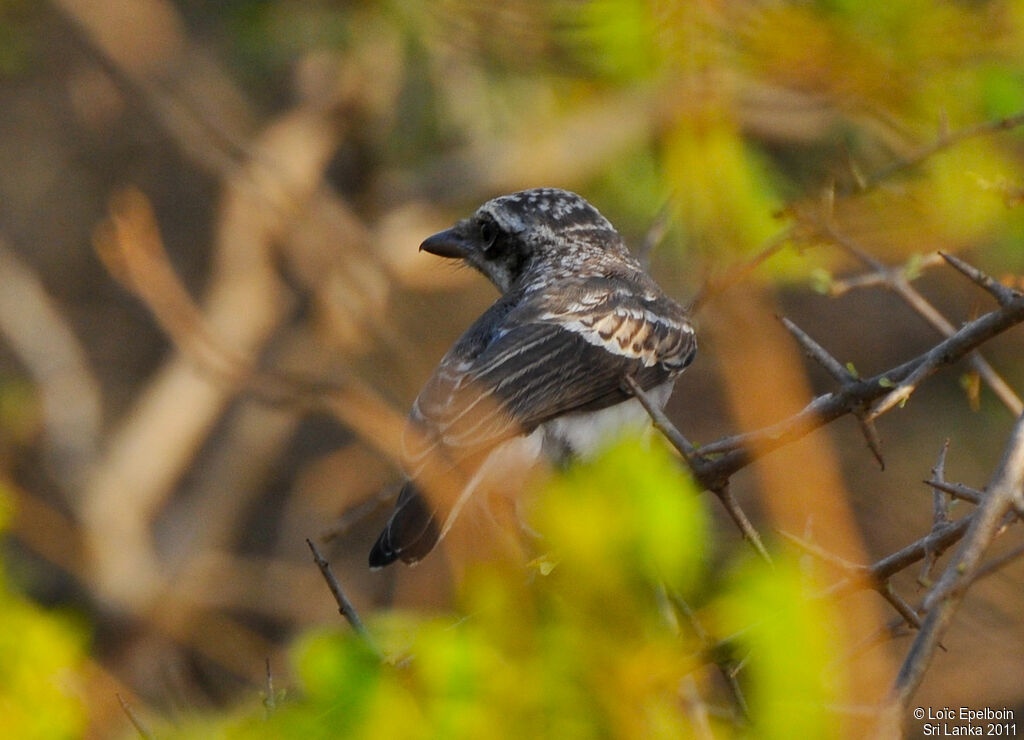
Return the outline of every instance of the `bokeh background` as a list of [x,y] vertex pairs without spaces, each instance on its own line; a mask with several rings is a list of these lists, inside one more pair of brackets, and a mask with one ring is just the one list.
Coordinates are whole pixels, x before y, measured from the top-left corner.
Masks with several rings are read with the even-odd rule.
[[[587,196],[648,258],[661,285],[682,303],[733,275],[740,280],[700,304],[700,357],[678,384],[668,415],[699,443],[781,419],[832,385],[822,370],[809,365],[774,316],[784,313],[862,374],[896,365],[935,343],[940,335],[891,290],[835,282],[865,272],[848,245],[910,272],[917,287],[955,326],[991,307],[987,295],[926,255],[950,250],[1006,281],[1024,273],[1024,135],[1019,129],[973,128],[1024,111],[1024,3],[1005,0],[874,2],[580,0],[349,2],[278,0],[0,0],[0,496],[6,588],[0,627],[33,676],[62,676],[55,682],[8,677],[9,703],[54,723],[51,736],[104,737],[127,731],[118,694],[150,716],[221,709],[262,688],[267,659],[280,686],[291,681],[287,648],[296,635],[339,618],[304,541],[317,538],[359,611],[449,608],[454,569],[440,553],[416,568],[368,572],[364,561],[401,476],[383,441],[447,347],[495,296],[484,278],[417,252],[418,242],[497,194],[540,185],[564,187]],[[733,490],[769,538],[786,529],[861,563],[874,560],[925,534],[932,524],[931,491],[923,483],[948,437],[947,479],[982,487],[998,460],[1014,416],[964,365],[945,370],[879,423],[886,466],[880,471],[852,419],[843,419],[736,476]],[[1024,563],[1017,561],[973,587],[917,697],[922,706],[1024,706]],[[353,393],[341,410],[284,401],[216,365],[225,354],[260,369],[343,384]],[[1018,329],[987,344],[983,352],[1012,388],[1024,389],[1024,337]],[[711,498],[711,568],[744,546]],[[909,644],[903,637],[868,650],[866,675],[886,682]],[[876,593],[848,599],[865,636],[892,617]],[[922,595],[916,567],[895,582],[910,602]],[[112,255],[125,242],[152,260]],[[173,275],[201,307],[198,323]],[[821,235],[823,220],[847,243]],[[736,272],[760,253],[764,264]]]

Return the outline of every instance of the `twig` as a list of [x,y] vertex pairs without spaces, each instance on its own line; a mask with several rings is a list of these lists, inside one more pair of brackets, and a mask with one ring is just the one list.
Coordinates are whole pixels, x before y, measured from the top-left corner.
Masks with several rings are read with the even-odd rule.
[[[933,486],[933,519],[932,532],[937,530],[949,523],[949,500],[947,494],[938,486]],[[944,483],[945,464],[949,446],[949,440],[947,437],[941,449],[935,465],[931,470],[933,480]],[[934,566],[938,556],[936,552],[928,552],[924,559],[922,569],[917,579],[919,584],[928,586],[931,571]]]
[[842,387],[839,391],[822,394],[814,399],[800,412],[771,426],[750,432],[725,438],[701,447],[701,459],[694,462],[694,473],[705,487],[712,488],[719,486],[735,472],[750,464],[753,460],[800,438],[814,430],[854,410],[860,405],[871,402],[886,395],[894,385],[912,378],[915,385],[942,367],[958,361],[989,339],[1024,321],[1024,295],[1011,302],[966,324],[951,336],[912,360],[866,379]]
[[867,573],[867,567],[838,556],[803,538],[783,530],[776,530],[778,534],[791,543],[814,557],[835,567],[849,575],[863,578]]
[[[1024,112],[1014,115],[981,123],[951,132],[943,127],[938,137],[909,156],[877,170],[866,177],[858,176],[856,194],[863,194],[875,188],[894,174],[919,165],[930,157],[967,139],[1007,131],[1024,125]],[[761,250],[751,259],[735,267],[718,280],[708,280],[691,303],[691,310],[695,313],[711,300],[743,280],[754,270],[776,254],[799,235],[799,228],[795,225],[789,225],[765,242]]]
[[[848,385],[856,382],[857,378],[853,373],[794,323],[785,317],[779,317],[785,327],[803,347],[806,354],[817,362],[842,386]],[[869,448],[882,470],[886,469],[881,449],[881,443],[876,429],[872,421],[867,418],[866,410],[863,405],[851,410],[856,416],[863,435]]]
[[788,226],[767,240],[759,251],[749,260],[733,267],[723,276],[715,280],[710,279],[706,281],[689,305],[689,310],[696,315],[706,304],[743,280],[758,267],[779,252],[797,236],[797,230],[795,226]]
[[905,707],[921,680],[942,635],[948,627],[969,585],[978,572],[984,554],[1000,527],[1004,517],[1024,485],[1024,414],[1016,423],[1003,457],[987,489],[988,495],[971,517],[969,528],[956,555],[948,565],[934,589],[925,598],[924,605],[927,615],[900,669],[892,691],[892,703],[899,708]]
[[877,580],[884,580],[926,557],[929,552],[940,554],[961,539],[973,520],[975,514],[971,514],[941,528],[932,530],[925,536],[894,553],[878,561],[868,568],[869,576]]
[[828,295],[834,297],[840,296],[857,289],[873,287],[880,287],[891,288],[893,283],[893,275],[898,276],[909,283],[926,268],[934,267],[945,263],[938,251],[923,256],[911,266],[909,262],[902,265],[888,267],[880,273],[877,269],[871,269],[867,272],[861,274],[833,280],[829,286]]
[[921,625],[920,617],[915,609],[909,604],[894,590],[890,581],[886,581],[884,584],[879,586],[877,590],[898,613],[906,623],[916,629],[920,629]]
[[1008,287],[969,264],[949,253],[941,252],[939,254],[952,266],[992,295],[999,305],[1007,305],[1022,294]]
[[657,404],[653,402],[635,379],[631,376],[626,376],[625,381],[634,395],[644,407],[651,419],[653,424],[683,456],[689,463],[700,455],[696,449],[672,423]]
[[693,675],[686,675],[679,683],[679,694],[683,710],[688,718],[693,735],[696,740],[714,740],[715,736],[710,725],[708,708],[699,693]]
[[0,334],[32,378],[39,396],[45,431],[44,450],[47,459],[66,491],[77,486],[88,465],[93,464],[99,445],[103,408],[101,390],[84,349],[71,324],[47,291],[39,277],[0,236]]
[[769,565],[773,564],[772,559],[764,546],[759,534],[732,495],[730,486],[727,484],[712,491],[719,499],[734,522],[756,553]]
[[973,583],[996,572],[1018,558],[1024,556],[1024,543],[982,565],[978,569],[972,582]]
[[[635,379],[628,375],[625,381],[635,396],[641,403],[651,418],[654,425],[680,453],[696,476],[696,467],[699,463],[699,454],[693,446],[671,422],[659,407],[653,402]],[[772,561],[758,533],[729,490],[728,481],[724,481],[720,485],[706,488],[716,495],[744,537],[759,556],[770,565]]]
[[924,482],[933,488],[937,489],[954,497],[975,504],[980,504],[986,493],[959,483],[951,483],[940,480],[931,479]]
[[[933,497],[933,522],[936,527],[944,524],[949,521],[949,503],[944,491],[934,486]],[[945,483],[945,464],[950,442],[947,437],[942,447],[935,465],[932,469],[932,474],[931,479],[942,483]]]
[[[986,493],[962,484],[957,484],[934,480],[924,481],[933,488],[937,488],[957,498],[968,501],[975,504],[980,504],[986,496]],[[1024,522],[1024,504],[1016,498],[1009,504],[1015,515]]]
[[856,380],[856,378],[847,367],[835,358],[792,321],[785,317],[778,317],[782,324],[798,342],[808,356],[820,365],[840,384],[846,384]]
[[272,673],[271,669],[270,658],[268,657],[265,662],[265,695],[263,701],[265,712],[267,717],[271,716],[276,710],[276,698],[274,690]]
[[348,598],[334,574],[329,563],[321,554],[314,542],[307,537],[306,541],[313,555],[314,560],[330,589],[339,608],[339,612],[350,624],[356,632],[373,651],[379,655],[377,650],[351,602]]
[[898,172],[918,166],[934,155],[967,139],[1006,131],[1024,125],[1024,112],[1009,116],[984,122],[953,131],[947,131],[944,126],[938,137],[932,142],[921,147],[909,156],[877,170],[865,179],[861,188],[861,193],[871,189]]
[[[905,266],[889,267],[869,253],[847,235],[839,231],[830,221],[811,214],[804,214],[804,218],[810,221],[822,236],[852,255],[871,271],[867,276],[898,295],[933,328],[945,337],[952,336],[957,329],[919,292],[912,285]],[[972,352],[966,359],[1015,417],[1024,411],[1024,403],[980,353]],[[1005,305],[1017,294],[975,268],[956,258],[940,252],[931,256],[947,262],[994,295],[1001,306]],[[894,403],[902,402],[906,397],[902,395],[894,398]]]
[[[851,584],[860,581],[871,585],[897,612],[905,623],[915,629],[919,628],[921,623],[917,613],[893,588],[891,583],[888,579],[880,581],[869,578],[870,569],[866,566],[852,562],[837,556],[806,540],[784,531],[779,530],[779,534],[795,545],[817,558],[838,568],[847,574],[850,579],[845,582]],[[836,591],[834,588],[825,591],[823,595],[835,595]]]
[[671,217],[671,206],[673,199],[671,195],[659,209],[646,233],[640,246],[636,251],[635,256],[645,268],[649,265],[650,254],[663,240],[669,225]]
[[748,705],[737,677],[737,667],[733,659],[722,657],[722,651],[714,651],[715,644],[701,623],[697,615],[690,606],[680,594],[671,590],[666,590],[666,595],[673,606],[686,617],[694,633],[701,645],[706,655],[709,655],[719,670],[743,719],[749,722],[749,712]]
[[122,710],[126,715],[140,737],[146,740],[152,740],[154,736],[152,734],[141,721],[134,712],[130,706],[120,693],[116,693],[116,695]]

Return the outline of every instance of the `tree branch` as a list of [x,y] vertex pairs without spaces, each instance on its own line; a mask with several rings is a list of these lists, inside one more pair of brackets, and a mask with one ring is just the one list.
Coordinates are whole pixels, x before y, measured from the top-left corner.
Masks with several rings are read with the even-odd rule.
[[[875,284],[884,286],[899,296],[930,325],[944,337],[952,336],[956,330],[952,323],[912,286],[906,267],[890,267],[874,257],[848,236],[840,231],[829,221],[813,215],[804,214],[821,235],[857,259],[871,271],[867,276]],[[973,351],[966,359],[1015,417],[1024,411],[1024,403],[1005,381],[979,353]],[[931,256],[945,261],[993,295],[1001,307],[1013,300],[1014,291],[966,263],[950,255],[941,252]],[[902,399],[896,390],[890,407]],[[868,280],[862,277],[861,284],[867,284]]]
[[946,568],[936,586],[925,599],[924,605],[927,615],[896,678],[892,694],[893,702],[900,708],[904,707],[918,686],[942,635],[948,627],[969,585],[979,570],[982,558],[1003,523],[1004,517],[1015,501],[1019,501],[1024,485],[1024,414],[1017,421],[1001,461],[987,489],[988,494],[970,519],[969,527],[958,552]]
[[[626,383],[651,417],[653,424],[680,453],[692,471],[702,458],[693,446],[670,421],[659,406],[653,402],[633,377],[627,375]],[[759,534],[729,490],[728,481],[718,487],[706,487],[716,495],[744,537],[759,556],[770,565],[772,560],[763,544]]]
[[[848,383],[835,392],[825,393],[815,398],[800,412],[769,427],[721,439],[701,447],[701,458],[692,460],[693,472],[702,485],[712,490],[721,487],[730,476],[759,457],[801,438],[812,431],[862,406],[891,395],[894,386],[900,386],[904,398],[908,397],[919,383],[945,366],[953,364],[993,337],[1024,321],[1024,295],[1015,292],[1013,298],[1005,305],[966,324],[953,334],[916,358],[866,379]],[[871,417],[877,417],[897,404],[893,403],[873,409]]]

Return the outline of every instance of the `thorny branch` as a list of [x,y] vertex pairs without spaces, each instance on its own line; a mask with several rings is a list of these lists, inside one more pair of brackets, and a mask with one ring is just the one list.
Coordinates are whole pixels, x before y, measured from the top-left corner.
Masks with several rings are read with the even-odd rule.
[[[913,286],[905,268],[887,266],[868,252],[829,221],[812,216],[807,216],[808,220],[814,224],[820,235],[853,256],[868,268],[870,272],[856,279],[832,287],[829,293],[836,295],[852,288],[870,285],[882,285],[901,297],[909,306],[942,335],[948,337],[955,333],[955,327]],[[1024,403],[1005,381],[979,353],[973,351],[967,358],[968,362],[1015,417],[1024,411]],[[973,279],[969,266],[951,255],[935,254],[921,260],[919,268],[946,260],[954,267]],[[994,295],[1001,305],[1010,298],[1011,291],[989,277],[981,286]],[[888,403],[886,410],[899,402],[901,396],[894,392],[892,401]]]
[[[626,377],[626,383],[651,417],[655,427],[664,434],[688,462],[701,459],[698,452],[668,419],[658,405],[653,402],[633,377]],[[715,488],[708,487],[719,499],[745,538],[758,555],[768,563],[773,562],[758,533],[729,490],[728,481]]]
[[[700,458],[686,458],[695,476],[706,488],[712,490],[724,484],[730,476],[759,457],[803,437],[810,432],[867,404],[891,397],[897,390],[904,401],[922,381],[944,367],[956,362],[993,337],[1024,321],[1024,295],[1016,292],[998,308],[966,324],[952,335],[917,357],[900,365],[865,379],[852,379],[842,384],[838,391],[825,393],[815,398],[800,412],[769,427],[719,440],[701,448]],[[886,404],[872,408],[871,418],[876,417],[899,403]]]
[[1024,415],[1020,416],[1014,428],[1002,459],[988,487],[985,499],[974,513],[959,550],[947,566],[938,582],[925,599],[924,605],[927,615],[902,665],[894,685],[892,699],[899,708],[904,707],[918,686],[942,635],[948,627],[966,592],[968,586],[982,565],[982,559],[1014,502],[1019,502],[1024,494]]
[[[946,442],[927,482],[933,488],[933,526],[924,537],[867,567],[844,561],[789,534],[785,537],[841,569],[847,576],[828,591],[836,595],[871,585],[917,633],[894,684],[890,704],[901,713],[918,685],[968,587],[982,574],[1024,554],[1022,547],[985,565],[981,562],[992,541],[1006,525],[1024,514],[1024,414],[1020,414],[1002,460],[985,492],[945,481]],[[654,424],[679,451],[700,484],[720,497],[731,514],[742,512],[734,502],[727,503],[722,494],[727,491],[731,475],[762,456],[849,412],[859,416],[873,451],[880,460],[871,420],[905,401],[925,378],[967,356],[985,341],[1024,321],[1024,295],[1003,285],[959,259],[943,254],[949,264],[994,296],[1000,307],[959,328],[938,327],[947,337],[927,352],[894,368],[862,380],[794,324],[783,318],[785,325],[810,357],[820,364],[840,386],[838,391],[820,395],[797,414],[772,426],[696,448],[679,432],[631,378],[626,382],[649,413]],[[889,578],[918,561],[926,561],[920,579],[925,582],[938,557],[958,542],[962,544],[918,610],[894,591]],[[979,508],[956,521],[949,520],[948,495],[974,502]],[[903,277],[890,272],[885,279],[915,307],[920,297]],[[736,522],[751,544],[761,542],[749,521]],[[866,263],[882,276],[888,268],[864,254]]]

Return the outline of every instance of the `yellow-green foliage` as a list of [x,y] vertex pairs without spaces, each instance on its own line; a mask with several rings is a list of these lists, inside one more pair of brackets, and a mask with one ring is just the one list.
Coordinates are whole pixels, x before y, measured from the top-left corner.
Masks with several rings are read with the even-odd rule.
[[827,702],[837,699],[836,681],[826,673],[833,642],[825,627],[831,620],[819,604],[805,599],[808,587],[799,571],[783,563],[774,569],[742,566],[722,582],[708,586],[704,501],[662,445],[628,441],[617,444],[595,463],[575,468],[549,482],[539,496],[535,520],[551,550],[526,569],[520,564],[484,563],[466,577],[457,611],[442,615],[386,614],[369,620],[373,639],[386,656],[384,661],[347,629],[318,630],[301,638],[293,651],[301,687],[268,718],[254,700],[250,710],[172,733],[169,737],[308,738],[675,738],[691,736],[694,729],[681,697],[681,682],[692,681],[711,703],[723,705],[727,699],[714,689],[704,648],[688,621],[673,613],[665,594],[677,594],[694,605],[705,628],[717,639],[736,635],[727,649],[748,662],[740,677],[750,698],[753,728],[716,720],[718,736],[817,737],[828,735]]
[[[81,698],[81,677],[79,671],[84,656],[82,632],[70,621],[45,611],[11,590],[4,575],[0,571],[0,737],[24,740],[54,740],[80,737],[85,727],[85,708]],[[0,487],[0,529],[7,517],[5,492]]]
[[726,635],[735,634],[737,645],[749,651],[751,659],[744,667],[748,701],[760,738],[807,738],[836,736],[836,718],[825,711],[826,705],[836,703],[843,695],[843,677],[825,669],[841,642],[841,636],[835,634],[837,621],[824,602],[809,600],[811,583],[791,562],[782,560],[770,568],[759,562],[748,563],[737,569],[726,583],[718,599],[711,608],[712,622]]

